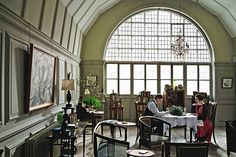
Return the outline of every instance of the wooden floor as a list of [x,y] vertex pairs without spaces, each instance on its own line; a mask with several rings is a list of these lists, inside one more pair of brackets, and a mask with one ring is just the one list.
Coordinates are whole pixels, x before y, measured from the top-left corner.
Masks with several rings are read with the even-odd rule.
[[[216,127],[215,130],[215,135],[218,146],[210,147],[209,156],[210,157],[227,157],[226,148],[226,139],[225,128],[223,127]],[[184,135],[184,129],[182,128],[172,128],[172,141],[185,142]],[[136,133],[136,127],[129,127],[128,130],[128,140],[130,143],[131,148],[134,147],[136,148],[138,145],[138,143],[135,143]],[[93,146],[91,142],[91,136],[89,135],[87,135],[86,140],[86,149],[85,156],[88,157],[93,157],[93,152],[92,154],[93,148]],[[77,141],[76,147],[77,145],[78,150],[75,156],[76,157],[83,157],[82,148],[82,137],[80,137]],[[236,157],[236,153],[231,153],[231,157]],[[212,143],[215,145],[213,138],[212,139]],[[157,153],[159,154],[161,152]],[[159,155],[155,155],[158,156],[160,156]]]

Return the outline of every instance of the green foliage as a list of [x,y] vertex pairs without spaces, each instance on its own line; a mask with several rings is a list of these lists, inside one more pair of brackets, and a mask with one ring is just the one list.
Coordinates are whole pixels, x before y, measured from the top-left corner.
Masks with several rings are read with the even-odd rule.
[[63,115],[64,115],[62,111],[61,111],[57,113],[57,120],[56,124],[57,122],[57,127],[61,127],[61,126],[63,122]]
[[95,96],[90,96],[85,98],[84,97],[83,102],[84,104],[95,107],[95,108],[99,108],[101,105],[100,99],[99,101]]
[[170,114],[180,116],[184,115],[183,114],[183,107],[179,106],[172,106],[169,108]]

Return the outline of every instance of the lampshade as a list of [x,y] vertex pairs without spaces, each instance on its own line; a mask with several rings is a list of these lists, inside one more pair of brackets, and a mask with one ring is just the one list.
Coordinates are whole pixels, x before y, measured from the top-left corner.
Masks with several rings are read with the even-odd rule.
[[74,84],[74,80],[72,79],[66,80],[68,79],[63,79],[62,82],[62,86],[61,90],[74,90],[75,89]]
[[84,95],[90,95],[90,92],[88,88],[86,88],[84,92]]

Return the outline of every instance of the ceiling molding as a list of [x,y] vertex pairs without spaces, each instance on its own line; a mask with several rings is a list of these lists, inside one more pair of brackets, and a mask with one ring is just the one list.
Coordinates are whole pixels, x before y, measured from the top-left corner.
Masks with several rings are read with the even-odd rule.
[[[86,34],[90,28],[94,23],[99,16],[106,11],[121,1],[122,0],[61,0],[62,3],[66,6],[68,11],[73,18],[73,19],[77,25],[78,24],[79,28],[82,30],[83,34]],[[232,37],[236,37],[236,0],[190,0],[200,5],[206,9],[214,15],[216,15],[225,27],[231,36]]]

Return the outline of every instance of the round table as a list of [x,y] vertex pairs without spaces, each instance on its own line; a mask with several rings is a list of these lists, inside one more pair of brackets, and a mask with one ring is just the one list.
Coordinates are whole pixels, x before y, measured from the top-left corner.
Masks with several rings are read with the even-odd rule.
[[116,124],[123,126],[127,126],[125,127],[131,126],[135,126],[137,124],[133,122],[123,121],[117,121]]
[[153,152],[154,151],[143,149],[129,149],[128,151],[127,149],[127,154],[135,157],[150,157],[156,154]]

